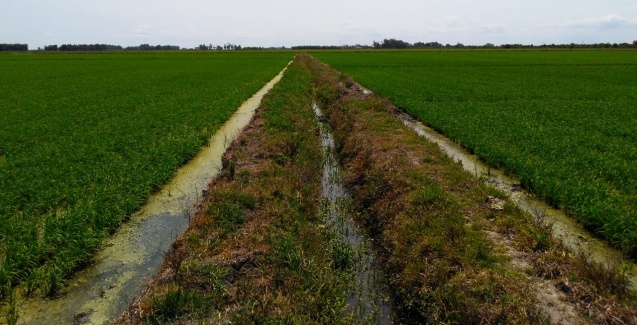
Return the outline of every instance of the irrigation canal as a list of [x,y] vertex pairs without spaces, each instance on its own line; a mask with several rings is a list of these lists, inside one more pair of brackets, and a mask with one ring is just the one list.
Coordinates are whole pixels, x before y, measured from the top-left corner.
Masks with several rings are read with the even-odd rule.
[[[324,167],[322,179],[323,196],[324,200],[323,212],[328,226],[332,227],[345,243],[352,247],[354,260],[353,267],[355,272],[353,281],[350,285],[350,294],[347,299],[348,312],[361,324],[392,324],[393,310],[389,291],[384,276],[376,258],[374,245],[372,241],[352,218],[351,199],[340,180],[340,169],[335,154],[335,142],[327,124],[319,122],[321,141],[324,152]],[[323,115],[317,104],[313,102],[313,109],[319,121]]]

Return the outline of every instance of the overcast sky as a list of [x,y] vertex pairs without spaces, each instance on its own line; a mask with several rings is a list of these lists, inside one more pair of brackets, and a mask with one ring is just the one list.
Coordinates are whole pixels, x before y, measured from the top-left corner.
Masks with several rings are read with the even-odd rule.
[[488,42],[496,44],[514,43],[535,44],[565,43],[630,42],[637,39],[637,0],[395,0],[391,1],[361,0],[326,0],[316,1],[294,0],[37,0],[0,0],[0,43],[28,43],[31,49],[50,44],[104,43],[127,46],[145,43],[194,47],[200,44],[218,44],[231,43],[246,46],[266,46],[367,44],[387,38],[397,38],[411,43],[437,41],[444,44],[482,45]]

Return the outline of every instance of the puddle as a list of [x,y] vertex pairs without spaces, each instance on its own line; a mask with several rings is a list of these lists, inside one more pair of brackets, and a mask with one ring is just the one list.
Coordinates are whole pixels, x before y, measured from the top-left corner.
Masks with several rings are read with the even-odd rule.
[[142,208],[105,244],[105,248],[97,253],[94,267],[79,272],[63,289],[58,298],[45,300],[39,299],[28,299],[24,301],[18,301],[19,324],[102,324],[111,322],[118,317],[141,291],[148,280],[156,274],[163,260],[164,255],[175,240],[187,227],[202,192],[221,168],[221,158],[230,143],[249,122],[264,96],[282,77],[286,69],[282,70],[279,74],[243,104],[212,137],[209,145],[205,147],[189,162],[175,173],[172,179],[158,193],[154,194]]
[[[340,181],[340,170],[334,153],[335,147],[334,140],[327,125],[320,122],[320,130],[322,145],[324,152],[324,167],[322,179],[322,184],[324,201],[323,212],[326,217],[326,223],[340,235],[342,240],[350,245],[354,252],[354,278],[349,288],[351,293],[347,300],[347,312],[355,318],[357,323],[392,324],[392,305],[389,299],[390,295],[376,258],[372,241],[352,218],[351,199]],[[316,115],[320,120],[322,116],[322,112],[315,102],[313,108]]]
[[[505,175],[502,170],[490,168],[477,157],[449,139],[406,114],[402,113],[397,115],[404,125],[408,126],[420,135],[437,144],[450,157],[461,164],[464,169],[484,179],[491,185],[507,193],[511,199],[518,207],[537,218],[543,217],[545,222],[552,227],[554,236],[558,238],[574,253],[581,253],[598,263],[606,264],[610,261],[624,261],[622,254],[609,246],[603,241],[593,236],[573,219],[567,216],[561,211],[550,206],[522,189],[518,180],[514,177]],[[632,289],[637,290],[637,269],[627,276],[632,283]],[[369,90],[363,89],[364,93],[369,94]]]

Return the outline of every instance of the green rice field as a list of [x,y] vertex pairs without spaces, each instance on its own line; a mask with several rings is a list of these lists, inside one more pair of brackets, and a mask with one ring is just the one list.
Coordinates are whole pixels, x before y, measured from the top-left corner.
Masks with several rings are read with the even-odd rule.
[[524,187],[556,206],[564,209],[583,224],[634,258],[637,257],[637,53],[632,51],[457,51],[453,52],[331,52],[313,53],[315,57],[352,76],[364,86],[388,98],[407,112],[448,136],[475,153],[492,166],[502,168],[518,177]]
[[278,52],[259,53],[79,54],[58,54],[0,55],[0,284],[0,299],[10,287],[22,283],[28,291],[51,295],[58,289],[62,280],[78,268],[90,263],[92,254],[104,239],[111,234],[157,190],[168,180],[177,168],[191,158],[238,106],[278,73],[293,58],[291,53]]

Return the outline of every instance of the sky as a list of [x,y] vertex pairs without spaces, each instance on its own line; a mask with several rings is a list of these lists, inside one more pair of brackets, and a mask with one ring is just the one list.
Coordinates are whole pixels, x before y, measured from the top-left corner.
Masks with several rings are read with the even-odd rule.
[[400,39],[410,43],[436,41],[443,44],[483,45],[490,42],[497,45],[517,43],[538,45],[557,43],[619,43],[637,41],[637,0],[394,0],[390,1],[362,0],[163,0],[0,0],[0,43],[28,43],[31,50],[51,44],[110,44],[128,46],[143,44],[195,47],[201,44],[222,45],[226,43],[239,44],[243,46],[286,47],[298,45],[320,45],[369,44],[391,38]]

